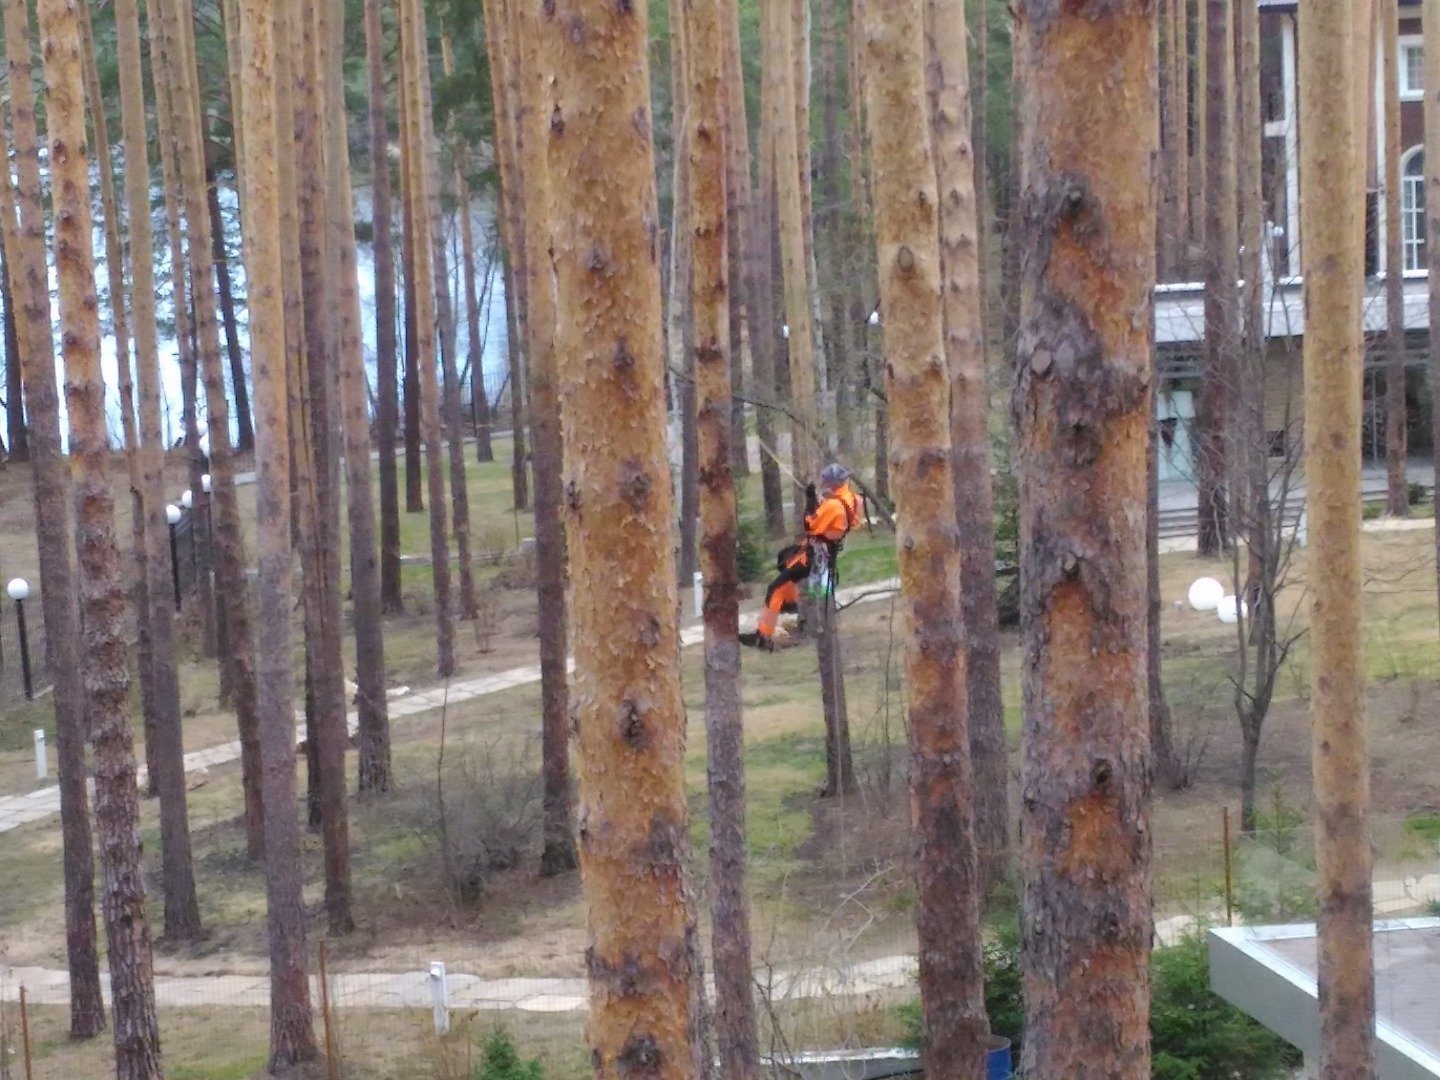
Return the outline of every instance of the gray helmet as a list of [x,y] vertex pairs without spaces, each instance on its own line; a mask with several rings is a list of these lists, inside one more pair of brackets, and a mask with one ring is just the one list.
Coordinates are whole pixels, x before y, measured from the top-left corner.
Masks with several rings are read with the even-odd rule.
[[837,463],[832,463],[825,466],[820,475],[821,485],[828,489],[834,489],[839,487],[849,479],[850,473],[845,467]]

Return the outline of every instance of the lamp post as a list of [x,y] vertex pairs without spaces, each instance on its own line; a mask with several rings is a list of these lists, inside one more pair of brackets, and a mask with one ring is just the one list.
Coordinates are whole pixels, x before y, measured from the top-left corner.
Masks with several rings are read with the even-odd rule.
[[6,588],[7,595],[16,605],[23,685],[26,698],[33,699],[34,695],[24,603],[30,594],[30,585],[22,577],[10,580]]
[[198,558],[198,536],[195,526],[194,503],[194,492],[188,488],[181,493],[180,504],[184,510],[190,512],[191,520],[191,545],[192,583],[198,580],[199,571]]
[[182,516],[180,508],[173,504],[166,504],[165,515],[169,530],[169,537],[172,568],[172,581],[175,607],[178,612],[181,608],[182,602],[180,579],[178,563],[178,545],[177,528]]

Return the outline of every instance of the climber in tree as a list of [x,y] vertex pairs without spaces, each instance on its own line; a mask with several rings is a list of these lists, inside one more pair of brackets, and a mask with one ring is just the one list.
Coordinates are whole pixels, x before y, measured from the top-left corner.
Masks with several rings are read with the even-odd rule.
[[862,499],[849,482],[850,474],[843,466],[833,463],[822,469],[818,494],[814,483],[807,485],[805,531],[797,543],[784,548],[777,555],[778,574],[767,589],[766,603],[754,633],[740,634],[740,643],[773,652],[780,616],[798,611],[801,585],[815,575],[822,592],[834,587],[834,570],[843,539],[864,515]]

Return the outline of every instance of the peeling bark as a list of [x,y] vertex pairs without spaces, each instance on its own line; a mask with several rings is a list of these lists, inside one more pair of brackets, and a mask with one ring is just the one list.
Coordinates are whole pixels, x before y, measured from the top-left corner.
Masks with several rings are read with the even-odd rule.
[[[1151,176],[1158,138],[1154,4],[1147,0],[1064,6],[1054,0],[1026,0],[1019,6],[1017,63],[1030,119],[1021,148],[1021,314],[1013,404],[1019,434],[1024,745],[1021,834],[1025,885],[1021,905],[1025,1023],[1023,1074],[1072,1080],[1147,1080],[1150,1074],[1148,1011],[1152,919],[1150,885],[1150,739],[1147,683],[1146,494],[1149,441],[1156,201]],[[1085,90],[1095,84],[1109,88],[1102,97]]]

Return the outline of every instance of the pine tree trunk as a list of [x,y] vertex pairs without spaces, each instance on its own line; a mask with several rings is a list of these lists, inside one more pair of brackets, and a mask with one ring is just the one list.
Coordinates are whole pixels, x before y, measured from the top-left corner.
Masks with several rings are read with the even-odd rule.
[[1317,862],[1321,1071],[1329,1080],[1357,1080],[1375,1075],[1375,1011],[1371,879],[1373,856],[1367,820],[1368,780],[1365,733],[1360,517],[1363,235],[1357,178],[1365,127],[1356,122],[1366,111],[1351,104],[1369,70],[1367,49],[1358,49],[1352,21],[1363,16],[1341,0],[1316,0],[1309,6],[1299,54],[1301,171],[1307,191],[1302,207],[1303,260],[1308,317],[1304,342],[1307,506],[1311,560],[1326,571],[1314,580],[1310,628],[1314,659],[1312,714]]
[[[325,104],[329,191],[328,203],[332,266],[337,266],[339,400],[344,441],[353,623],[356,643],[356,695],[361,791],[388,791],[390,776],[390,748],[381,597],[370,452],[371,442],[362,335],[352,186],[343,81],[344,9],[338,6],[329,9]],[[338,792],[343,802],[345,791],[343,777]]]
[[[173,637],[173,612],[163,589],[156,585],[162,602],[151,604],[149,583],[165,581],[163,564],[157,573],[147,558],[147,529],[159,528],[164,537],[163,502],[158,527],[145,511],[142,500],[143,482],[131,387],[129,354],[130,336],[126,310],[121,238],[107,127],[86,6],[76,7],[94,128],[96,161],[100,177],[102,211],[106,220],[106,262],[111,297],[112,327],[120,369],[121,412],[133,493],[134,549],[137,582],[134,595],[146,734],[147,765],[160,801],[164,939],[174,944],[197,940],[202,934],[189,827],[178,679]],[[169,623],[168,647],[163,653],[156,648],[156,619]]]
[[1161,76],[1170,78],[1175,122],[1175,190],[1176,218],[1173,226],[1177,239],[1175,253],[1178,271],[1183,274],[1188,271],[1189,249],[1191,234],[1191,147],[1193,135],[1190,88],[1192,65],[1190,42],[1190,0],[1170,0],[1170,31],[1174,45],[1170,59],[1170,66]]
[[[78,614],[78,583],[72,557],[70,469],[62,451],[45,249],[37,136],[30,64],[30,29],[25,4],[8,0],[3,8],[18,192],[11,187],[9,169],[0,169],[0,211],[7,268],[14,268],[5,310],[14,312],[18,347],[8,353],[21,368],[29,431],[27,444],[33,467],[34,497],[47,666],[52,675],[60,795],[67,964],[70,980],[70,1036],[92,1038],[105,1028],[96,938],[94,860],[85,751],[88,734],[87,701],[81,677]],[[0,161],[10,157],[0,122]]]
[[126,641],[126,604],[107,459],[109,454],[100,359],[100,330],[95,283],[78,12],[63,0],[39,0],[37,14],[44,55],[49,164],[55,220],[54,242],[74,490],[80,609],[84,640],[80,666],[96,769],[96,819],[100,837],[102,893],[114,1018],[116,1080],[146,1080],[162,1076],[154,994],[151,943],[145,912],[145,883],[141,864],[136,769],[129,705],[130,680]]
[[1197,248],[1205,250],[1208,219],[1206,202],[1208,178],[1207,154],[1209,146],[1208,123],[1210,103],[1211,73],[1209,60],[1208,9],[1211,0],[1193,0],[1193,9],[1187,16],[1193,36],[1193,49],[1191,57],[1192,77],[1193,126],[1191,134],[1190,197],[1191,243]]
[[200,102],[192,26],[185,6],[178,0],[169,0],[175,6],[165,14],[168,67],[172,74],[172,109],[186,214],[188,250],[191,269],[194,324],[206,393],[212,497],[208,500],[212,510],[216,576],[221,596],[228,647],[220,661],[228,666],[241,731],[254,722],[255,704],[254,648],[247,599],[246,560],[234,480],[234,466],[230,440],[229,413],[217,320],[213,247],[206,193],[202,132],[198,111]]
[[424,513],[424,474],[422,462],[422,421],[423,395],[421,383],[416,306],[415,235],[411,189],[413,185],[413,149],[406,134],[405,105],[402,92],[401,111],[401,172],[400,195],[402,210],[402,261],[404,266],[403,289],[405,331],[404,336],[403,413],[406,492],[406,513]]
[[748,275],[745,240],[753,211],[749,137],[737,6],[729,0],[721,5],[721,36],[718,43],[723,52],[724,107],[722,111],[726,157],[726,220],[729,291],[728,334],[732,352],[732,407],[730,447],[733,476],[743,478],[750,474],[748,451],[747,398],[754,401],[754,352],[755,304]]
[[667,275],[666,322],[667,367],[680,434],[680,462],[677,498],[679,508],[677,574],[680,588],[689,587],[695,571],[699,487],[698,474],[694,356],[692,349],[691,263],[689,155],[682,136],[688,125],[688,82],[689,52],[687,47],[685,10],[682,0],[669,0],[669,62],[672,97],[671,127],[676,134],[671,173],[672,212],[669,234],[669,266]]
[[1242,347],[1238,350],[1236,460],[1237,483],[1236,502],[1237,525],[1247,531],[1248,561],[1245,595],[1255,620],[1251,634],[1257,634],[1270,621],[1269,613],[1261,614],[1262,584],[1267,567],[1271,565],[1272,521],[1269,475],[1269,442],[1265,413],[1265,364],[1268,346],[1265,321],[1266,288],[1264,251],[1270,240],[1263,195],[1263,141],[1259,9],[1244,2],[1237,9],[1237,42],[1238,98],[1236,139],[1241,258],[1240,262]]
[[[462,252],[460,274],[462,279],[467,331],[467,359],[471,377],[471,405],[474,418],[477,462],[486,463],[494,461],[491,433],[490,409],[484,379],[484,343],[480,323],[482,312],[475,281],[477,271],[473,230],[473,211],[469,189],[458,152],[453,163],[453,180],[458,209],[460,239]],[[449,54],[448,37],[445,42]]]
[[186,606],[191,613],[198,613],[202,654],[208,657],[216,655],[215,607],[213,583],[209,573],[208,545],[200,523],[207,500],[200,481],[205,469],[200,453],[197,414],[198,370],[194,335],[192,331],[193,308],[186,270],[182,225],[182,192],[176,164],[177,152],[172,104],[173,87],[168,76],[167,41],[163,12],[157,8],[150,21],[152,58],[151,72],[165,204],[176,344],[181,378],[183,443],[188,456],[189,484],[196,503],[190,514],[194,575]]
[[[561,0],[540,28],[545,69],[555,73],[553,95],[542,104],[549,115],[547,172],[559,185],[551,194],[559,323],[556,346],[569,468],[567,511],[573,580],[580,774],[581,861],[590,935],[587,964],[591,985],[588,1033],[595,1075],[608,1080],[637,1073],[675,1079],[695,1077],[691,959],[686,947],[687,816],[683,783],[684,714],[679,675],[677,603],[664,432],[662,311],[653,229],[657,216],[643,7],[618,7],[603,0]],[[629,793],[620,801],[605,795],[618,789]]]
[[240,0],[244,143],[251,153],[242,171],[244,248],[252,363],[256,394],[258,479],[256,517],[260,623],[268,629],[259,637],[257,679],[264,771],[266,882],[271,992],[269,1065],[272,1071],[315,1060],[317,1056],[308,982],[305,915],[301,886],[300,836],[295,811],[295,765],[291,643],[292,567],[286,292],[283,279],[281,171],[291,122],[288,116],[276,117],[283,100],[276,88],[285,84],[277,64],[276,17],[271,0]]
[[1384,52],[1384,195],[1386,202],[1386,351],[1387,355],[1386,402],[1387,513],[1396,517],[1410,517],[1407,465],[1406,348],[1404,320],[1403,205],[1400,169],[1401,141],[1398,58],[1399,15],[1396,0],[1380,0],[1380,13]]
[[731,298],[727,191],[734,176],[726,115],[733,98],[727,38],[736,30],[737,11],[732,2],[687,7],[686,33],[690,47],[685,153],[690,159],[688,224],[692,254],[691,283],[696,385],[700,532],[700,568],[706,586],[704,596],[707,775],[710,806],[712,925],[717,1030],[721,1074],[729,1080],[756,1080],[759,1075],[758,1033],[751,962],[751,939],[746,879],[745,786],[739,643],[739,583],[736,556],[738,518],[731,449],[731,375],[735,343],[729,339]]
[[[1021,595],[1024,738],[1022,820],[1025,1035],[1021,1072],[1028,1076],[1146,1080],[1150,1077],[1149,964],[1153,927],[1150,888],[1150,736],[1146,686],[1147,627],[1145,510],[1149,441],[1156,199],[1150,173],[1158,145],[1154,4],[1146,0],[1118,0],[1097,10],[1026,0],[1018,6],[1017,57],[1028,122],[1023,140],[1019,246],[1026,251],[1014,397],[1020,463]],[[1107,86],[1103,100],[1085,88]]]
[[414,297],[415,353],[426,455],[432,565],[437,634],[437,673],[444,679],[455,671],[454,627],[440,415],[439,388],[435,363],[436,292],[431,247],[424,242],[430,217],[430,157],[427,153],[424,68],[428,63],[423,11],[418,0],[401,0],[402,68],[405,74],[403,129],[409,149],[407,156],[410,181],[407,191],[412,240],[410,265]]
[[[774,538],[785,534],[784,491],[778,455],[780,448],[775,420],[776,408],[782,401],[778,383],[778,330],[780,318],[776,310],[772,252],[777,225],[773,126],[770,120],[774,91],[772,75],[763,80],[760,127],[758,180],[754,213],[744,239],[746,263],[753,314],[749,324],[753,360],[752,389],[759,404],[756,410],[756,429],[760,452],[763,510],[767,534]],[[737,51],[739,30],[737,13],[735,34]]]
[[291,44],[300,241],[305,336],[302,414],[296,444],[302,460],[299,468],[306,647],[313,708],[309,745],[313,751],[325,866],[325,906],[330,934],[343,935],[353,930],[345,759],[347,741],[339,569],[338,475],[335,390],[338,374],[336,313],[338,296],[329,241],[324,81],[329,58],[327,5],[321,0],[308,0],[292,8]]
[[22,462],[30,460],[23,390],[22,366],[13,300],[14,294],[8,258],[0,253],[0,293],[4,293],[3,320],[6,363],[6,413],[9,442],[7,461]]
[[984,889],[1003,878],[1008,850],[1008,759],[1001,692],[993,508],[979,252],[980,240],[973,151],[964,0],[927,0],[925,10],[928,50],[927,66],[935,165],[941,198],[939,214],[940,264],[946,364],[949,371],[953,483],[960,556],[960,592],[965,632],[965,686],[970,754],[974,773],[974,839]]
[[1237,299],[1238,255],[1234,122],[1233,0],[1206,0],[1207,82],[1213,90],[1206,99],[1205,188],[1205,345],[1204,370],[1196,412],[1197,448],[1198,528],[1197,553],[1203,558],[1215,558],[1231,544],[1230,487],[1237,482],[1234,428],[1239,392],[1237,384],[1240,319]]
[[1167,790],[1178,791],[1190,782],[1174,748],[1171,714],[1163,683],[1162,595],[1159,568],[1159,488],[1158,435],[1152,389],[1150,409],[1149,446],[1147,473],[1146,543],[1147,555],[1147,698],[1150,712],[1149,721],[1154,773],[1157,782]]
[[104,235],[106,273],[117,363],[119,409],[132,508],[132,545],[136,561],[131,586],[134,609],[136,668],[140,683],[148,794],[158,793],[160,739],[157,729],[159,699],[154,682],[154,660],[149,621],[148,584],[143,556],[145,520],[139,504],[140,472],[132,370],[129,362],[130,336],[125,295],[121,229],[114,186],[114,173],[88,6],[79,6],[86,101],[91,120],[101,200]]
[[242,455],[253,453],[255,439],[249,389],[240,346],[233,287],[225,238],[225,227],[220,204],[218,180],[213,164],[214,142],[206,139],[206,182],[217,290],[236,416],[237,432],[236,451]]
[[[381,605],[386,614],[403,611],[401,580],[399,506],[396,442],[399,413],[399,399],[396,340],[395,271],[393,240],[389,128],[386,120],[384,65],[385,43],[379,0],[366,0],[363,7],[369,96],[368,109],[372,195],[373,257],[376,291],[376,439],[379,451]],[[382,747],[361,739],[361,790],[385,789]]]
[[469,505],[463,441],[464,429],[457,356],[457,334],[454,307],[450,293],[451,273],[445,242],[440,193],[444,174],[433,118],[433,97],[428,61],[422,71],[423,109],[421,114],[423,144],[432,185],[429,189],[429,212],[436,279],[436,301],[442,374],[440,405],[449,461],[452,526],[457,558],[459,618],[469,620],[478,617],[470,536]]
[[1181,199],[1177,184],[1177,168],[1182,149],[1177,137],[1183,116],[1177,111],[1176,88],[1172,76],[1175,52],[1180,45],[1174,32],[1175,21],[1174,9],[1186,0],[1157,0],[1157,16],[1159,25],[1160,73],[1158,84],[1160,119],[1160,146],[1157,178],[1158,182],[1160,214],[1157,231],[1157,271],[1160,281],[1171,281],[1177,262],[1177,252],[1183,244],[1183,237],[1177,233],[1178,205]]
[[525,327],[524,281],[526,276],[522,217],[523,203],[520,181],[520,153],[515,128],[519,105],[511,100],[517,62],[510,23],[502,0],[484,0],[485,35],[496,127],[495,152],[500,179],[496,214],[505,255],[502,271],[507,319],[507,349],[512,437],[512,496],[516,512],[529,508],[529,497],[523,417],[522,372],[522,342],[529,337]]
[[[526,287],[530,400],[534,457],[534,496],[538,601],[540,617],[544,839],[540,870],[547,876],[575,868],[568,746],[569,721],[566,548],[562,514],[564,463],[556,349],[557,310],[549,258],[527,259],[530,277]],[[545,141],[549,123],[544,97],[551,74],[545,67],[541,25],[528,7],[515,6],[508,35],[520,46],[514,59],[518,71],[511,103],[520,108],[513,120],[520,156],[518,171],[524,186],[524,247],[527,253],[545,253],[551,249],[553,211]]]
[[[968,152],[969,126],[963,4],[945,10],[921,0],[868,0],[866,17],[867,115],[874,167],[875,224],[881,303],[885,309],[886,393],[893,409],[892,477],[900,520],[897,547],[902,581],[912,817],[916,834],[915,865],[925,1072],[958,1080],[979,1080],[984,1075],[988,1028],[984,1004],[979,910],[981,889],[971,807],[976,801],[969,750],[966,651],[962,635],[960,536],[956,522],[952,410],[946,391],[959,367],[952,325],[948,365],[936,361],[947,352],[945,301],[975,303],[973,170]],[[936,158],[932,152],[932,118],[946,141],[946,201],[959,212],[949,222],[940,222]],[[927,29],[931,39],[930,85],[949,92],[926,111]],[[967,271],[954,256],[967,241],[972,261]],[[945,236],[949,264],[942,273],[941,235]]]

